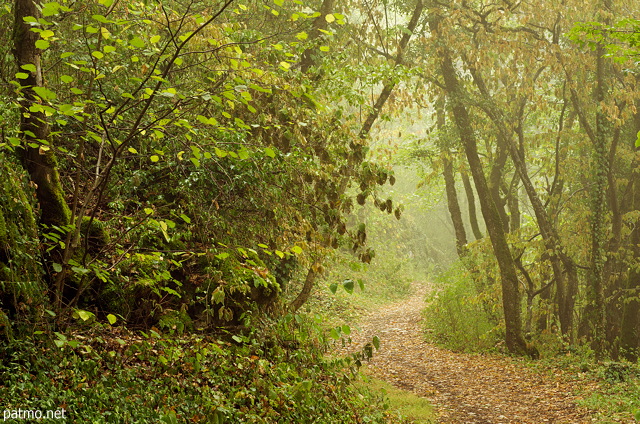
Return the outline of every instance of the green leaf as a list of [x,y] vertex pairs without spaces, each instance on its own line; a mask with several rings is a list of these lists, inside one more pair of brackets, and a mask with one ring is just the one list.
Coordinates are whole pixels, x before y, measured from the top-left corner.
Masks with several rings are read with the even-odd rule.
[[153,162],[158,162],[160,158],[158,155],[152,155],[151,157],[150,155],[150,160]]
[[338,332],[335,328],[331,330],[329,335],[332,339],[337,340],[340,338],[340,334],[339,336]]
[[33,87],[33,91],[42,99],[46,101],[51,101],[56,99],[56,94],[50,90],[44,87]]
[[47,49],[50,45],[51,44],[47,41],[41,39],[36,41],[35,46],[37,48],[43,50]]
[[157,35],[152,37],[151,36],[150,41],[153,45],[154,44],[159,42],[161,38],[161,36]]
[[139,37],[135,37],[129,41],[129,44],[134,47],[139,48],[144,48],[145,46],[145,44],[143,40]]
[[191,219],[186,215],[184,214],[180,214],[180,216],[184,222],[185,221],[188,225],[189,224],[191,223]]
[[166,424],[178,424],[176,413],[173,411],[171,411],[161,417],[161,421]]
[[343,286],[345,290],[346,291],[350,294],[352,294],[354,290],[354,285],[355,287],[354,281],[350,279],[348,279],[343,281]]
[[378,336],[373,336],[372,342],[374,347],[377,349],[375,350],[379,350],[380,346],[380,340]]
[[77,309],[76,312],[80,318],[81,319],[84,321],[86,321],[95,316],[94,315],[94,314],[88,311]]
[[112,325],[117,321],[117,317],[116,316],[112,314],[108,314],[107,317],[108,322]]
[[102,52],[98,51],[94,51],[90,54],[92,54],[92,56],[98,59],[102,59],[104,56],[104,54]]
[[63,75],[60,77],[62,82],[66,83],[70,83],[74,81],[74,78],[68,75]]
[[296,254],[301,254],[303,250],[302,249],[301,247],[296,245],[291,248],[291,252],[292,252]]
[[154,210],[150,208],[145,208],[144,211],[147,215],[149,215],[153,214]]
[[249,152],[245,147],[241,147],[237,152],[238,156],[240,159],[245,160],[249,158]]
[[331,283],[329,287],[330,291],[334,294],[336,294],[338,288],[338,284],[336,283]]
[[61,264],[57,263],[53,263],[53,267],[54,271],[58,273],[62,271],[63,268]]
[[264,149],[264,151],[266,155],[272,158],[275,158],[275,152],[272,148],[268,147]]
[[30,72],[34,72],[34,74],[37,70],[35,65],[33,64],[26,64],[21,66],[21,68],[25,70]]
[[344,334],[348,336],[349,335],[351,334],[351,330],[349,326],[347,325],[342,325],[341,329]]
[[635,142],[635,147],[640,148],[640,130],[637,134],[637,138]]
[[19,72],[15,74],[15,77],[18,79],[26,79],[30,76],[29,75],[28,73]]
[[55,35],[53,31],[49,30],[44,30],[40,32],[40,37],[43,39],[47,39],[52,37]]

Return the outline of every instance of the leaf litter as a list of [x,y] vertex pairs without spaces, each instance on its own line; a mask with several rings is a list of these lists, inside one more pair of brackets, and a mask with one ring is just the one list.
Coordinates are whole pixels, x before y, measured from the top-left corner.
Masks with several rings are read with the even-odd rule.
[[[577,385],[565,376],[543,374],[526,367],[520,359],[491,354],[471,354],[454,352],[426,342],[420,322],[427,285],[415,285],[412,297],[368,313],[363,316],[358,329],[351,334],[352,344],[336,350],[336,354],[345,355],[359,350],[375,336],[380,337],[380,347],[368,364],[366,374],[386,381],[399,388],[429,399],[436,409],[440,423],[498,424],[585,423],[595,422],[590,411],[576,404],[580,397],[574,394]],[[587,392],[584,381],[580,383],[582,391]]]

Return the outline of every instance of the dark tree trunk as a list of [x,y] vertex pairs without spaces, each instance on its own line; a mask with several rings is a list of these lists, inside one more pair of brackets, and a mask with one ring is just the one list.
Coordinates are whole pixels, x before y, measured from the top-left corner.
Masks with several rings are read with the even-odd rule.
[[472,186],[469,178],[467,174],[463,173],[461,175],[467,199],[468,208],[470,225],[471,225],[472,231],[476,240],[482,239],[483,235],[480,229],[477,217],[475,198]]
[[[455,122],[458,128],[480,201],[481,209],[487,228],[500,271],[506,334],[506,345],[510,352],[520,354],[531,353],[522,335],[521,296],[519,290],[519,284],[515,266],[506,237],[501,217],[487,182],[477,148],[477,142],[469,114],[463,101],[466,97],[460,84],[448,47],[441,45],[441,71]],[[429,24],[436,38],[439,34],[439,22],[433,19]]]
[[299,308],[307,302],[310,296],[315,283],[316,278],[321,272],[321,266],[320,262],[315,261],[309,268],[301,291],[295,299],[291,303],[289,307],[293,312],[299,311]]
[[[328,24],[326,17],[334,8],[335,0],[324,0],[319,11],[320,15],[315,19],[312,25],[312,28],[309,34],[309,39],[315,42],[315,41],[323,37],[323,32],[321,31],[327,30]],[[300,63],[300,68],[303,74],[309,72],[310,68],[316,64],[316,59],[315,57],[319,52],[318,46],[313,46],[304,51]]]
[[[45,99],[39,99],[32,87],[42,87],[43,83],[41,56],[41,50],[36,47],[36,42],[39,38],[39,34],[31,31],[31,26],[24,22],[24,18],[30,16],[40,18],[39,3],[33,0],[15,0],[15,16],[13,37],[14,43],[14,54],[18,68],[23,72],[29,74],[27,78],[21,80],[22,88],[20,101],[21,117],[20,127],[23,144],[18,151],[22,163],[36,187],[37,198],[41,209],[41,222],[46,225],[64,226],[70,224],[71,212],[65,200],[55,157],[50,138],[50,130],[44,112],[36,111],[30,111],[31,106],[44,103]],[[35,71],[22,68],[25,64],[35,66]]]
[[461,257],[465,255],[466,249],[467,239],[459,203],[457,197],[457,193],[455,185],[455,180],[452,163],[449,157],[445,157],[449,153],[445,152],[445,156],[443,166],[443,173],[445,181],[445,186],[447,198],[448,209],[453,223],[456,239],[456,248],[458,256]]
[[[453,164],[450,157],[451,153],[447,148],[443,148],[441,153],[443,157],[443,174],[445,182],[445,188],[449,213],[453,224],[456,241],[456,250],[459,257],[465,256],[467,239],[461,212],[460,206],[458,201]],[[441,96],[436,105],[437,111],[437,126],[440,135],[443,133],[446,122],[446,116],[444,96]],[[444,140],[441,140],[441,145],[445,145]]]
[[[628,271],[626,288],[627,292],[622,316],[620,340],[621,353],[627,359],[632,362],[637,362],[640,352],[640,269],[636,266],[631,266]],[[633,185],[631,189],[632,193],[632,198],[630,208],[637,211],[640,210],[640,173],[638,160],[636,160],[631,179],[629,184]],[[636,264],[640,263],[640,219],[637,219],[630,236],[631,241],[633,258],[629,263]],[[635,132],[640,131],[640,112],[635,115]],[[640,149],[636,148],[636,154],[640,153]]]

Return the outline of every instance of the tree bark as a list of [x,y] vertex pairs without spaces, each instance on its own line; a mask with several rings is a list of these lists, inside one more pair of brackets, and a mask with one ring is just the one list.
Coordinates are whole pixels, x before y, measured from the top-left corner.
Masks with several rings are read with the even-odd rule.
[[[374,123],[377,119],[384,105],[395,87],[395,82],[388,82],[384,86],[372,110],[367,117],[359,133],[359,139],[363,140],[367,138]],[[302,290],[296,298],[289,306],[293,311],[297,311],[308,299],[318,274],[317,269],[321,267],[321,261],[314,261],[308,270]],[[419,0],[413,13],[407,28],[408,30],[402,37],[398,46],[396,57],[396,66],[402,65],[405,50],[416,27],[423,9],[423,2]],[[324,0],[323,4],[321,8],[321,13],[328,14],[334,4],[334,0]],[[343,186],[341,192],[345,189],[348,179],[344,179],[342,184]],[[306,72],[312,64],[305,65]],[[314,24],[315,28],[322,24]],[[320,16],[324,19],[324,15]],[[318,31],[318,37],[320,32]]]
[[446,156],[449,152],[445,152],[445,158],[443,160],[443,173],[445,181],[445,186],[447,198],[448,209],[453,223],[456,240],[456,249],[459,257],[463,257],[466,252],[467,239],[461,212],[457,196],[457,192],[455,186],[455,179],[451,160]]
[[319,261],[314,261],[312,265],[309,268],[301,291],[295,299],[291,303],[289,307],[291,311],[296,312],[307,302],[310,296],[317,277],[320,273],[321,265]]
[[[319,11],[320,15],[315,19],[312,25],[312,28],[309,34],[309,39],[314,41],[322,37],[322,31],[327,29],[328,23],[326,16],[334,9],[335,0],[324,0]],[[303,52],[300,64],[301,72],[305,74],[309,72],[310,68],[316,64],[315,54],[317,56],[319,50],[316,45],[307,49]]]
[[[46,116],[43,112],[33,108],[46,102],[37,96],[34,87],[43,87],[43,80],[41,58],[41,50],[36,47],[36,42],[40,38],[39,34],[31,31],[31,27],[24,21],[25,17],[40,17],[39,2],[32,0],[15,0],[15,17],[13,33],[14,53],[17,65],[21,72],[29,74],[27,78],[20,80],[22,85],[20,105],[21,115],[20,128],[23,144],[17,151],[22,163],[36,187],[36,193],[41,211],[40,222],[48,226],[64,226],[70,224],[71,212],[65,200],[58,170],[57,163],[50,137],[50,131]],[[35,71],[23,68],[26,64],[35,67]]]
[[[624,306],[621,324],[620,345],[622,355],[628,360],[632,362],[637,362],[640,352],[640,269],[637,264],[640,264],[640,219],[637,218],[630,236],[631,244],[632,258],[629,262],[631,265],[628,271],[626,288],[627,292],[626,299]],[[629,184],[633,184],[632,191],[632,198],[630,208],[637,211],[640,210],[640,173],[638,159],[636,161]],[[636,113],[635,118],[635,132],[640,131],[640,113]],[[636,148],[636,154],[640,154],[640,149]]]
[[462,172],[461,176],[466,194],[468,206],[469,218],[470,223],[475,239],[478,240],[483,238],[483,235],[480,229],[477,217],[475,198],[472,186],[469,178],[467,174],[463,173]]

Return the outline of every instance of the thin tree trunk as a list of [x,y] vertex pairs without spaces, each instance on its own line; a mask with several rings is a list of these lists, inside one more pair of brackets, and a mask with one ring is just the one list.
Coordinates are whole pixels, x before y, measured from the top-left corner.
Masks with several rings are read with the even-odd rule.
[[460,257],[465,256],[467,240],[461,212],[457,196],[457,192],[455,186],[455,180],[452,163],[449,157],[447,157],[448,152],[445,152],[443,162],[443,173],[445,181],[445,186],[447,198],[448,209],[453,223],[456,240],[456,248],[458,256]]
[[[362,140],[367,137],[374,123],[380,115],[382,108],[388,99],[396,84],[393,80],[385,83],[383,88],[372,110],[368,115],[360,131],[359,136]],[[418,1],[406,30],[403,35],[399,43],[397,53],[395,57],[396,67],[401,66],[404,62],[404,55],[411,37],[417,25],[423,9],[423,5],[422,0],[418,0]]]
[[[359,133],[360,140],[366,139],[373,125],[377,119],[384,105],[395,87],[395,82],[390,82],[385,84],[375,104],[373,109],[367,117]],[[322,260],[317,260],[310,266],[301,291],[294,301],[289,306],[292,310],[297,311],[303,304],[307,302],[318,275],[317,269],[321,267]],[[399,43],[396,58],[396,67],[402,64],[406,48],[415,29],[423,9],[423,4],[421,0],[418,0],[414,11],[407,28],[408,31],[404,33]],[[329,13],[333,4],[333,0],[325,0],[323,3],[321,13]],[[341,184],[341,192],[345,189],[348,179],[344,178]],[[310,66],[305,69],[308,70]]]
[[[462,217],[460,206],[458,201],[453,164],[450,157],[450,151],[443,147],[441,153],[443,157],[443,174],[445,182],[445,190],[447,198],[447,202],[448,208],[453,225],[456,239],[456,250],[459,257],[464,257],[466,249],[467,238]],[[436,101],[437,128],[440,135],[444,130],[446,121],[445,100],[443,95]]]
[[298,311],[308,300],[311,294],[313,288],[317,277],[321,272],[321,265],[319,261],[315,261],[309,268],[301,291],[295,299],[290,304],[289,308],[294,312]]
[[480,229],[478,222],[476,209],[475,198],[472,186],[469,178],[467,174],[461,172],[461,176],[466,194],[468,207],[470,226],[471,224],[472,231],[476,240],[482,239],[483,235]]
[[[627,292],[622,316],[620,340],[621,353],[627,359],[632,362],[637,362],[640,352],[640,269],[636,266],[631,266],[628,271],[626,288]],[[635,164],[629,184],[633,184],[632,191],[632,198],[630,208],[637,211],[640,210],[640,171],[638,168],[638,162],[636,159]],[[640,219],[636,219],[635,225],[631,233],[630,238],[632,247],[633,257],[632,264],[636,264],[640,263]],[[640,131],[640,113],[636,113],[635,118],[635,132]],[[640,153],[640,149],[636,148],[636,154]]]

